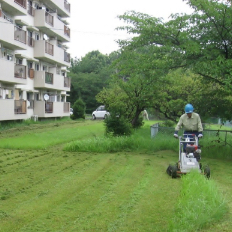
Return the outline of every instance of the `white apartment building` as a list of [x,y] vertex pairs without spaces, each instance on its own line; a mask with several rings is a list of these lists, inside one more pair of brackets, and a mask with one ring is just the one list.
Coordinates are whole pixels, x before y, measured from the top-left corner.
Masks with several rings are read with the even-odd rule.
[[70,4],[65,0],[37,0],[33,1],[25,0],[0,0],[0,121],[9,120],[22,120],[30,118],[53,118],[69,116],[70,103],[66,101],[67,92],[70,91],[70,79],[67,75],[67,69],[70,65],[70,55],[67,51],[67,43],[70,42],[70,30],[65,19],[70,17]]

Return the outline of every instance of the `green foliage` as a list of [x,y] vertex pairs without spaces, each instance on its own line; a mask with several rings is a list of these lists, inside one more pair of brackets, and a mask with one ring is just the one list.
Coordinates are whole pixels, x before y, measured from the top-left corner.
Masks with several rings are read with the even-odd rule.
[[[118,17],[129,25],[117,29],[126,31],[130,34],[135,35],[131,40],[118,40],[119,44],[122,48],[123,53],[120,59],[131,60],[131,64],[125,61],[125,65],[121,64],[119,71],[122,77],[131,77],[130,72],[142,75],[142,71],[147,75],[152,74],[153,81],[157,83],[155,90],[161,91],[157,98],[158,102],[154,100],[154,108],[158,110],[168,118],[175,121],[182,110],[180,110],[186,103],[191,102],[203,118],[207,118],[210,116],[218,116],[229,119],[232,117],[231,81],[232,59],[232,46],[230,46],[232,25],[231,20],[232,9],[230,4],[223,1],[207,0],[186,0],[186,3],[190,5],[194,11],[192,15],[180,14],[172,15],[169,21],[165,22],[161,19],[144,14],[132,11]],[[186,75],[182,81],[179,77],[177,83],[169,77],[166,84],[161,83],[162,78],[166,77],[169,72],[180,68],[185,71],[195,74],[196,80],[188,82]]]
[[226,214],[228,210],[228,206],[224,198],[217,188],[216,183],[212,180],[207,179],[196,171],[192,171],[192,172],[182,177],[182,185],[180,197],[175,209],[174,216],[170,223],[169,232],[175,232],[179,231],[186,232],[197,231],[214,222],[219,220]]
[[85,109],[86,107],[84,101],[80,98],[77,100],[76,100],[73,106],[73,115],[71,115],[71,118],[74,119],[78,119],[82,118],[85,119]]
[[104,122],[106,130],[106,135],[121,136],[127,135],[127,136],[132,134],[132,127],[130,123],[123,115],[113,112],[111,112],[111,115],[104,120]]
[[108,55],[104,55],[97,51],[90,52],[84,57],[80,59],[72,59],[69,77],[71,77],[71,87],[70,96],[67,97],[67,101],[71,102],[71,106],[80,96],[86,104],[86,113],[92,113],[93,110],[95,110],[98,104],[95,97],[102,89],[104,87],[108,86],[108,81],[113,71],[113,70],[110,66],[113,60],[117,58],[118,54],[114,52]]
[[164,120],[163,122],[159,124],[159,126],[166,127],[174,127],[175,126],[175,122],[174,122],[170,120]]

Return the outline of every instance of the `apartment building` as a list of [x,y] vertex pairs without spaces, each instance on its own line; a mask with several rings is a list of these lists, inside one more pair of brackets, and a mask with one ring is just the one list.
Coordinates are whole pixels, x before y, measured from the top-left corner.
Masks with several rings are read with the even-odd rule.
[[67,51],[67,45],[70,41],[70,30],[66,20],[70,15],[70,4],[65,0],[38,0],[34,1],[24,0],[0,0],[0,121],[9,120],[22,120],[32,118],[36,120],[38,118],[53,118],[69,116],[70,103],[66,101],[67,92],[70,92],[70,79],[67,75],[67,69],[70,65],[70,55]]

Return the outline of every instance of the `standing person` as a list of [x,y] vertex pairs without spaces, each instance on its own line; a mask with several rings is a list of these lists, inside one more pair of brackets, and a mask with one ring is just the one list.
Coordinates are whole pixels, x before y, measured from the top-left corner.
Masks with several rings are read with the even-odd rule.
[[148,114],[146,110],[143,111],[143,115],[144,121],[145,119],[149,120]]
[[185,128],[184,129],[184,134],[196,135],[199,138],[203,137],[203,133],[202,135],[203,129],[201,121],[199,114],[193,112],[194,109],[192,105],[191,104],[187,104],[185,107],[185,114],[182,115],[179,120],[175,128],[174,137],[178,138],[178,132],[181,127]]

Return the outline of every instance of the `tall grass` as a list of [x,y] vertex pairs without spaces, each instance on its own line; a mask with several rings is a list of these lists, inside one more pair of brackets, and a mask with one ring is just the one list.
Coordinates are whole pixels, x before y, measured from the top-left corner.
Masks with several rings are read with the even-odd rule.
[[78,140],[68,143],[64,148],[64,150],[68,151],[91,152],[109,152],[132,151],[139,151],[154,152],[162,150],[173,150],[178,151],[178,140],[174,139],[173,137],[161,134],[154,139],[150,138],[150,130],[148,126],[146,126],[141,129],[136,130],[134,134],[130,136],[112,137],[103,137],[105,136],[100,137],[90,138],[86,140]]
[[229,210],[226,202],[222,195],[218,190],[216,185],[214,181],[206,179],[204,176],[195,171],[191,171],[188,175],[182,177],[182,187],[178,202],[175,209],[174,216],[170,221],[169,231],[172,232],[178,231],[185,232],[197,231],[208,225],[212,222],[220,220],[225,214]]

